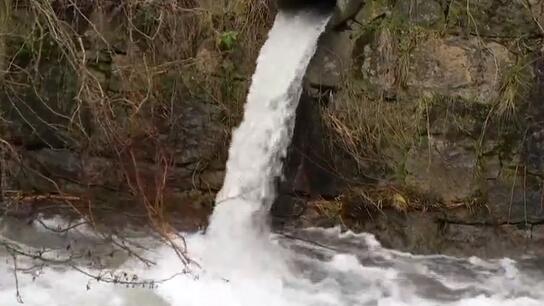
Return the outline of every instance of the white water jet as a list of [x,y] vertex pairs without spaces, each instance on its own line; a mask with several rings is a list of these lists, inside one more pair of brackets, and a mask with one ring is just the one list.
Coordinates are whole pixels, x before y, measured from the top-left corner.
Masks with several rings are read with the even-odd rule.
[[[292,137],[296,110],[302,91],[302,82],[308,65],[315,52],[318,39],[331,16],[312,12],[294,13],[279,11],[267,40],[261,50],[247,99],[243,120],[233,134],[223,187],[216,199],[217,204],[213,213],[207,233],[211,248],[210,253],[222,252],[223,256],[218,266],[227,267],[237,263],[250,266],[270,266],[280,257],[269,244],[266,217],[276,195],[276,181],[282,174],[282,160],[285,156]],[[260,255],[254,254],[252,250],[262,250]]]
[[283,159],[290,143],[293,130],[296,110],[302,91],[302,81],[307,67],[316,50],[317,41],[331,16],[309,12],[296,14],[280,12],[277,16],[268,38],[261,50],[245,106],[244,118],[239,127],[234,131],[230,148],[224,184],[216,199],[217,205],[211,220],[210,231],[212,235],[225,230],[235,235],[239,232],[237,228],[248,230],[247,215],[263,214],[267,213],[276,195],[275,188],[275,180],[281,175]]

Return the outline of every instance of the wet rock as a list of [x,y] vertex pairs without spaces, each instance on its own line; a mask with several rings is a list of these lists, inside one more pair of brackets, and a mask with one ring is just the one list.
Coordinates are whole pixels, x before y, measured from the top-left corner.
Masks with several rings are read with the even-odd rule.
[[[296,222],[302,226],[306,225],[310,226],[320,224],[317,220],[318,216],[312,216],[316,218],[306,217],[308,205],[306,199],[288,194],[282,193],[278,195],[278,196],[274,204],[271,209],[272,225],[275,228],[281,228],[296,221]],[[330,219],[325,218],[330,223]],[[306,223],[307,219],[311,220]]]
[[346,72],[350,70],[353,62],[353,52],[362,23],[356,19],[364,5],[363,1],[355,0],[339,0],[336,11],[332,19],[326,32],[321,36],[316,53],[313,58],[308,68],[306,75],[306,80],[313,88],[335,88],[341,85],[342,80]]
[[[504,91],[505,78],[512,67],[522,66],[522,87],[531,87],[531,66],[524,63],[539,57],[541,31],[543,4],[541,0],[519,1],[482,0],[478,1],[400,0],[340,1],[330,26],[322,38],[306,77],[312,97],[304,96],[298,113],[294,139],[285,163],[285,179],[279,183],[280,196],[271,211],[278,221],[290,220],[304,226],[331,226],[340,224],[375,233],[386,246],[413,252],[500,256],[508,253],[509,249],[526,250],[527,226],[532,227],[532,239],[541,242],[543,158],[541,92],[528,100],[515,94],[516,117],[496,123],[494,110]],[[130,113],[121,107],[114,109],[114,124],[129,135],[127,141],[136,158],[135,164],[126,156],[117,156],[106,148],[93,147],[87,155],[78,153],[86,146],[71,130],[55,128],[70,125],[69,119],[76,107],[79,77],[65,65],[52,61],[39,66],[39,97],[31,90],[23,90],[16,96],[1,93],[2,126],[9,130],[1,134],[22,151],[22,162],[9,164],[9,175],[16,180],[13,188],[32,193],[65,191],[91,197],[93,201],[131,211],[147,197],[180,214],[179,219],[195,228],[202,226],[224,177],[224,161],[228,145],[226,129],[232,106],[220,104],[232,94],[192,82],[193,71],[206,76],[223,69],[245,78],[251,74],[233,69],[241,58],[217,53],[214,35],[191,42],[190,56],[196,61],[183,71],[170,71],[170,60],[157,57],[145,64],[160,64],[152,89],[158,103],[145,103],[136,115],[146,117],[134,124],[128,124]],[[141,35],[128,37],[125,17],[119,9],[85,12],[96,28],[80,23],[75,27],[81,38],[91,73],[107,92],[108,98],[139,96],[148,88],[147,78],[121,78],[130,68],[131,76],[147,71],[140,59],[163,47],[158,36],[153,42]],[[375,131],[398,122],[385,120],[374,126],[361,119],[360,129],[368,130],[364,137],[379,139],[368,146],[377,156],[359,156],[360,164],[355,163],[347,150],[330,146],[324,139],[335,136],[322,129],[322,107],[331,107],[326,112],[344,110],[348,115],[367,107],[369,100],[380,102],[380,110],[370,116],[385,118],[401,117],[415,123],[414,133],[403,135],[407,141],[394,150],[388,147],[394,137]],[[432,205],[414,208],[399,201],[397,210],[372,201],[346,209],[341,195],[344,185],[366,184],[379,189],[382,182],[392,182],[437,199]],[[237,23],[238,11],[228,0],[198,0],[193,3],[206,12],[206,18]],[[29,12],[18,12],[19,23],[10,37],[29,37],[35,21]],[[158,155],[171,158],[166,177],[161,176],[164,164],[157,163]],[[382,110],[384,105],[402,106],[397,114]],[[104,135],[94,129],[89,135],[100,143]],[[161,196],[156,192],[165,177],[166,185]],[[365,151],[367,144],[363,141],[354,151]],[[208,96],[219,97],[220,103],[213,102]],[[410,130],[404,126],[398,126],[394,131]],[[8,50],[20,44],[7,43]],[[266,37],[264,30],[254,37]],[[13,81],[30,84],[29,79]]]
[[467,215],[458,222],[444,220],[446,212],[442,210],[418,211],[401,211],[386,207],[379,208],[374,205],[348,205],[347,199],[342,199],[340,203],[333,201],[325,201],[309,202],[295,226],[309,227],[316,226],[333,226],[339,222],[337,219],[338,207],[342,212],[347,206],[358,207],[362,210],[358,212],[350,211],[358,216],[341,214],[341,224],[355,231],[372,233],[386,247],[418,254],[442,254],[456,256],[478,256],[484,258],[498,258],[509,257],[518,258],[528,255],[541,256],[544,252],[541,242],[544,236],[539,225],[486,223],[476,219],[472,220],[467,216],[471,212],[465,209]]
[[336,4],[336,0],[276,0],[277,5],[279,9],[286,11],[292,11],[296,12],[305,11],[313,11],[321,13],[329,13],[333,11]]
[[406,248],[414,250],[418,250],[419,253],[437,253],[440,248],[440,237],[438,234],[440,230],[440,225],[436,220],[434,216],[424,212],[422,213],[414,213],[411,217],[407,218],[406,227]]
[[344,219],[347,225],[359,231],[371,233],[386,247],[421,254],[431,254],[442,253],[443,249],[442,245],[443,239],[440,234],[441,226],[438,221],[436,213],[428,212],[414,212],[408,213],[388,208],[381,210],[370,207],[366,207],[365,217],[356,220]]
[[[330,156],[330,148],[323,143],[324,135],[320,117],[322,109],[317,99],[312,97],[307,93],[303,93],[298,109],[293,138],[288,150],[283,169],[283,176],[278,183],[278,191],[279,195],[272,207],[271,213],[275,223],[281,224],[298,218],[305,210],[306,201],[324,198],[333,198],[339,194],[341,184],[340,179],[330,167],[331,163]],[[326,222],[331,223],[330,219]]]
[[45,193],[56,193],[61,192],[81,194],[89,192],[89,188],[104,188],[108,190],[116,190],[121,193],[132,191],[130,187],[136,188],[138,182],[144,187],[144,191],[152,193],[157,192],[157,184],[160,180],[165,179],[165,184],[164,188],[168,188],[180,191],[201,188],[207,191],[220,189],[224,172],[220,170],[210,170],[200,174],[197,168],[179,166],[169,167],[165,175],[163,165],[143,160],[136,160],[136,164],[119,159],[82,155],[66,149],[61,150],[44,149],[36,151],[26,152],[23,156],[22,164],[13,163],[9,168],[10,175],[20,190],[28,192],[37,191]]
[[366,1],[362,0],[337,0],[336,9],[332,18],[330,22],[330,26],[334,27],[346,22],[350,19],[355,17],[359,11],[365,4]]
[[331,162],[329,158],[330,154],[329,148],[321,141],[325,136],[320,118],[322,109],[317,100],[306,94],[303,94],[297,112],[297,119],[291,144],[288,149],[288,154],[284,164],[284,178],[280,188],[283,193],[294,194],[302,194],[312,197],[333,197],[339,194],[338,179],[334,172],[330,167]]

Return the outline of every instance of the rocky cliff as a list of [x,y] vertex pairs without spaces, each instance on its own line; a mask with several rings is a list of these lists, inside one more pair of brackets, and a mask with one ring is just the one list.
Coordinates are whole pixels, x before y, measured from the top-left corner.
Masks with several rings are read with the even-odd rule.
[[324,131],[321,136],[331,143],[327,166],[332,177],[344,187],[335,201],[317,201],[308,218],[312,220],[323,214],[323,205],[330,205],[325,211],[351,227],[374,232],[388,245],[424,252],[471,252],[491,256],[500,254],[529,252],[542,241],[544,215],[543,178],[543,157],[544,108],[542,93],[542,71],[543,1],[437,1],[399,0],[395,1],[340,1],[338,16],[325,37],[308,75],[308,92],[325,107],[320,110]]
[[[543,1],[459,0],[341,0],[307,75],[294,138],[286,163],[285,178],[280,184],[281,195],[273,210],[277,226],[337,225],[373,232],[385,245],[417,252],[501,256],[543,251],[544,231],[544,120]],[[204,225],[216,192],[221,186],[230,131],[239,122],[255,59],[276,12],[273,1],[180,0],[176,1],[1,1],[9,9],[0,14],[0,107],[2,194],[4,210],[20,215],[31,214],[49,205],[74,207],[79,213],[106,219],[112,211],[137,212],[154,220],[178,220],[186,229]]]

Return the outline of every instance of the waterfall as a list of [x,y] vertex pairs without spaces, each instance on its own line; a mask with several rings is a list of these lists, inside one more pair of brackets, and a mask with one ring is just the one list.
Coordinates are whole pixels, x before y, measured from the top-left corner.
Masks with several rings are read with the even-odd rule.
[[210,221],[207,235],[216,242],[232,249],[234,243],[240,244],[236,249],[241,249],[251,246],[267,234],[266,217],[276,195],[276,181],[281,176],[282,164],[293,132],[296,109],[301,95],[303,78],[308,65],[315,52],[318,39],[328,23],[330,15],[310,11],[302,12],[289,12],[279,11],[267,40],[261,50],[247,99],[243,121],[233,134],[224,184],[216,199],[216,206]]
[[[283,234],[271,233],[265,220],[276,195],[276,184],[282,173],[282,163],[292,136],[296,112],[306,68],[315,52],[318,39],[331,17],[322,12],[336,2],[332,0],[281,0],[284,10],[279,13],[260,54],[247,99],[243,121],[233,134],[224,184],[216,199],[216,206],[206,233],[183,233],[167,241],[129,227],[124,232],[109,232],[106,240],[96,226],[61,218],[38,219],[31,222],[0,215],[0,306],[28,305],[33,306],[87,306],[110,305],[185,306],[358,306],[370,305],[393,306],[544,306],[544,267],[542,258],[484,260],[476,257],[460,258],[441,255],[415,255],[385,248],[370,234],[320,228],[298,229]],[[191,261],[187,266],[180,258],[179,250],[171,245],[187,245]],[[304,12],[287,12],[286,7],[309,5],[318,5],[318,9]]]
[[[298,229],[288,235],[271,234],[266,224],[266,216],[275,197],[275,182],[281,175],[282,162],[292,135],[296,109],[301,93],[301,84],[307,66],[316,49],[316,43],[330,18],[314,12],[296,13],[280,12],[261,52],[248,96],[243,121],[234,133],[227,166],[227,175],[208,229],[204,235],[199,232],[176,238],[171,243],[187,244],[192,261],[188,267],[180,260],[178,251],[155,236],[140,235],[129,230],[127,238],[112,234],[110,247],[91,226],[78,227],[60,218],[30,223],[25,220],[0,220],[0,272],[0,300],[2,306],[17,306],[17,296],[29,306],[87,306],[110,305],[182,306],[361,306],[365,305],[398,306],[544,306],[544,270],[541,258],[527,258],[517,262],[510,259],[486,261],[476,257],[458,258],[440,255],[420,256],[383,248],[373,235],[343,232],[338,229]],[[136,256],[124,254],[126,250],[134,250]],[[143,286],[130,284],[129,280],[142,282]],[[47,257],[47,261],[41,261],[33,255]],[[56,232],[57,227],[70,229]]]

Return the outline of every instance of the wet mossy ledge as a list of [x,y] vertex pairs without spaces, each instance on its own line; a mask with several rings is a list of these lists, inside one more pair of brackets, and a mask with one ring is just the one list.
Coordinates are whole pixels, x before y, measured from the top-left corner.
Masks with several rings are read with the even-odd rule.
[[[374,233],[387,246],[419,253],[439,253],[497,257],[544,253],[544,103],[544,63],[542,51],[544,1],[470,1],[408,0],[338,1],[333,17],[307,73],[293,141],[285,163],[285,179],[279,183],[280,195],[272,211],[273,223],[279,229],[290,226],[340,226]],[[215,194],[221,186],[231,129],[239,123],[259,48],[265,40],[277,10],[277,1],[215,0],[143,1],[75,1],[77,8],[61,0],[49,2],[0,0],[0,29],[0,71],[0,136],[1,208],[9,214],[26,217],[53,206],[57,212],[75,210],[77,214],[108,220],[110,214],[142,216],[157,228],[166,223],[187,230],[205,227]]]

